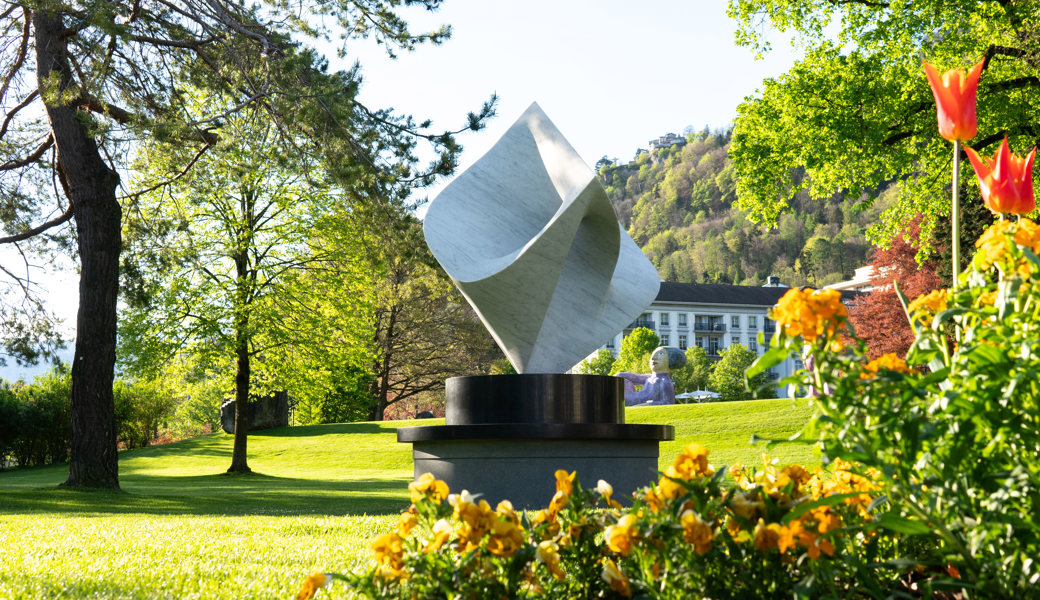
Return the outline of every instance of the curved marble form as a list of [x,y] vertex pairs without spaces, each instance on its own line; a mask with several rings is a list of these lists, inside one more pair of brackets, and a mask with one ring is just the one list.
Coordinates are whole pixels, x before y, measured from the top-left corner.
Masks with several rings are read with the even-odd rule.
[[561,373],[572,367],[636,318],[657,296],[660,279],[654,267],[619,224],[615,212],[593,171],[588,167],[537,105],[533,104],[480,160],[451,182],[430,205],[424,223],[425,240],[440,263],[459,288],[519,373]]

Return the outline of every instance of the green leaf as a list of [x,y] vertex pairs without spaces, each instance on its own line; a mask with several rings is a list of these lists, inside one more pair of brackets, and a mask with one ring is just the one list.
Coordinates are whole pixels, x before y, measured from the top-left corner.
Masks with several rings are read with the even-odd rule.
[[892,285],[907,318],[912,330],[917,333],[917,326],[909,311],[907,298],[899,287],[897,281],[893,279]]
[[908,535],[924,535],[932,533],[932,528],[928,525],[919,521],[908,519],[893,512],[882,513],[876,522],[877,525],[891,531]]
[[753,362],[746,372],[747,378],[750,379],[770,368],[782,363],[790,355],[790,351],[786,348],[782,346],[774,346],[767,351]]

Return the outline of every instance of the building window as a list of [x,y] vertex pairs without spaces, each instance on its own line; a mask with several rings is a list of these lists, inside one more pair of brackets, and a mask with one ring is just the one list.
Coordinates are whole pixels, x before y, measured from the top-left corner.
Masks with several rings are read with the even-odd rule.
[[665,326],[669,325],[669,314],[671,313],[665,312],[661,312],[660,315],[660,325]]
[[757,329],[757,316],[748,316],[748,328],[751,329]]
[[718,355],[721,345],[721,338],[715,337],[709,338],[709,342],[708,355]]
[[740,338],[735,336],[731,337],[731,343],[730,345],[732,346],[740,344]]
[[678,316],[678,325],[682,327],[688,326],[687,325],[687,313],[683,313],[681,312]]
[[705,348],[704,337],[702,336],[696,336],[695,341],[697,347],[701,348]]
[[752,351],[757,353],[757,341],[753,339],[748,341],[748,349]]
[[731,319],[731,324],[732,328],[737,329],[741,328],[740,327],[740,316],[738,315],[734,315]]
[[686,349],[687,345],[687,336],[680,333],[679,338],[679,349],[684,350]]
[[612,338],[606,342],[606,348],[614,348],[615,346],[615,340],[616,339]]
[[669,338],[668,334],[661,334],[660,337],[660,345],[663,346],[668,346],[669,344]]

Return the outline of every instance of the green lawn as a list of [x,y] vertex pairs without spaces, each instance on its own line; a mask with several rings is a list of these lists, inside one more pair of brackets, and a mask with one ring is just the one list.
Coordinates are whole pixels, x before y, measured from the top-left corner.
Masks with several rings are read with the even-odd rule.
[[[420,422],[402,421],[286,428],[250,435],[250,464],[256,474],[232,477],[222,473],[230,463],[231,436],[220,433],[120,454],[121,492],[84,492],[57,488],[68,474],[65,465],[0,473],[0,598],[291,598],[303,576],[314,569],[347,571],[368,559],[368,540],[391,527],[398,513],[408,505],[406,484],[412,477],[410,446],[395,443],[395,428]],[[763,445],[750,446],[752,434],[767,438],[786,438],[802,427],[811,413],[806,401],[776,400],[629,409],[628,423],[670,423],[676,427],[676,441],[661,444],[661,467],[667,466],[684,444],[696,441],[710,448],[712,464],[760,464]],[[808,446],[786,443],[769,450],[782,463],[816,464]]]

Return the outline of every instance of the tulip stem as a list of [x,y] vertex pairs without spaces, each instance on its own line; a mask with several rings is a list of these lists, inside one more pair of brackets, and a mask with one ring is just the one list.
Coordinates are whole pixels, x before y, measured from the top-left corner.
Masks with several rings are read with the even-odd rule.
[[953,154],[952,195],[952,207],[951,211],[952,231],[952,271],[953,289],[956,290],[958,286],[960,268],[959,219],[959,191],[960,141],[955,139]]

